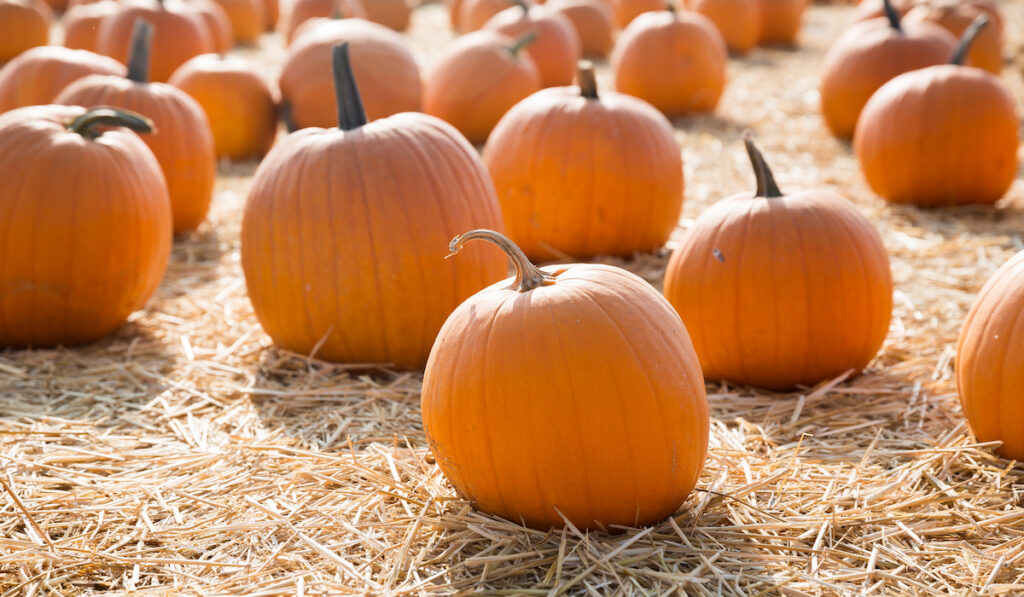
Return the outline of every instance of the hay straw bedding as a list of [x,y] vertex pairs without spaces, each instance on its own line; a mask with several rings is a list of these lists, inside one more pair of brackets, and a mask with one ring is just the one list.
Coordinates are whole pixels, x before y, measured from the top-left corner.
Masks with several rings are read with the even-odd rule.
[[[1000,208],[933,211],[890,207],[873,197],[862,181],[848,147],[827,138],[816,111],[816,74],[822,54],[848,18],[848,8],[816,7],[811,9],[801,51],[762,50],[730,64],[731,86],[718,113],[678,122],[688,177],[686,213],[676,237],[709,202],[753,184],[738,139],[743,128],[753,128],[783,188],[834,185],[871,217],[886,238],[898,287],[892,330],[882,353],[866,374],[788,396],[723,385],[709,385],[712,426],[710,453],[698,490],[675,516],[655,527],[618,534],[532,531],[476,512],[455,496],[426,451],[417,407],[421,375],[383,370],[371,376],[274,349],[257,324],[245,294],[238,256],[239,219],[253,165],[223,165],[212,220],[197,233],[177,242],[166,280],[153,301],[112,338],[78,350],[0,351],[0,596],[105,592],[284,595],[347,594],[646,594],[826,595],[845,594],[1024,594],[1024,467],[995,457],[972,439],[961,417],[952,376],[955,339],[979,285],[1021,245],[1023,184],[1019,179]],[[412,39],[425,58],[444,41],[442,9],[430,5],[417,13]],[[619,263],[659,285],[667,255],[649,255]],[[281,62],[277,39],[269,38],[258,53],[271,70]],[[1009,23],[1024,23],[1024,5],[1003,1]],[[1006,80],[1021,98],[1019,73],[1008,70]],[[1019,47],[1021,28],[1010,26],[1010,47]]]

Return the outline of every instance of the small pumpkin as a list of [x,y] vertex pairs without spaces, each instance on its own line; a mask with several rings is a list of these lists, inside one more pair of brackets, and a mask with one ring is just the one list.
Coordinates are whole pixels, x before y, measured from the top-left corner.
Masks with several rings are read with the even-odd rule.
[[964,323],[958,342],[955,365],[958,391],[964,414],[973,433],[980,442],[1002,441],[996,452],[1005,458],[1024,462],[1024,402],[1020,389],[1024,384],[1024,316],[1024,251],[1016,255],[994,273],[982,288]]
[[411,8],[407,0],[365,0],[364,6],[369,20],[385,26],[396,31],[405,31],[409,27],[411,20]]
[[668,262],[663,292],[687,325],[706,378],[778,390],[813,385],[851,371],[860,371],[872,360],[885,339],[891,318],[893,286],[888,257],[880,236],[846,198],[826,190],[809,190],[783,195],[758,149],[748,137],[745,144],[757,179],[757,194],[741,193],[719,201],[697,218]]
[[470,33],[455,40],[443,52],[425,80],[424,89],[424,111],[453,125],[473,144],[483,143],[500,119],[516,103],[542,88],[539,70],[531,58],[522,49],[536,38],[531,33],[517,41],[505,35],[492,31],[481,30]]
[[327,19],[306,30],[289,49],[279,81],[279,85],[291,128],[328,127],[336,122],[336,105],[334,101],[331,59],[333,47],[344,42],[349,42],[356,76],[368,116],[372,120],[403,112],[419,111],[421,107],[421,79],[418,65],[403,36],[381,25],[361,19]]
[[96,38],[99,25],[104,18],[117,12],[119,8],[117,2],[110,0],[103,0],[99,2],[71,6],[63,16],[64,33],[63,45],[68,48],[96,52]]
[[293,42],[298,35],[298,29],[307,21],[314,18],[368,18],[368,14],[361,0],[293,0],[283,31],[288,42]]
[[980,32],[972,44],[964,63],[981,68],[998,75],[1002,71],[1004,59],[1002,53],[1003,47],[1002,18],[996,6],[987,2],[968,2],[956,3],[944,2],[939,4],[921,3],[908,12],[905,19],[905,23],[930,23],[940,26],[956,37],[962,36],[977,18],[984,15],[990,19],[990,25]]
[[678,221],[683,203],[684,178],[681,151],[670,122],[652,106],[639,99],[609,90],[599,94],[591,64],[583,63],[579,75],[580,87],[551,88],[534,94],[513,107],[500,121],[484,148],[483,159],[494,181],[508,234],[531,259],[544,260],[563,257],[585,258],[603,254],[624,256],[655,250],[664,245]]
[[214,50],[219,53],[226,53],[234,47],[234,35],[231,21],[225,9],[212,0],[190,0],[190,6],[206,24],[209,31]]
[[251,45],[257,43],[261,35],[266,28],[266,20],[264,0],[211,0],[223,8],[229,19],[234,43]]
[[453,238],[449,249],[455,254],[470,240],[485,239],[501,247],[515,267],[516,277],[499,282],[470,297],[451,314],[438,335],[425,370],[421,402],[424,430],[437,464],[459,493],[481,510],[540,530],[569,523],[580,529],[648,526],[676,512],[695,485],[705,461],[709,432],[708,406],[700,367],[684,326],[670,305],[647,282],[626,270],[602,264],[577,264],[537,269],[509,239],[490,230],[475,230]]
[[790,45],[795,44],[802,26],[804,13],[808,4],[808,0],[759,0],[761,20],[759,44],[780,45]]
[[122,76],[126,73],[124,65],[113,59],[83,50],[73,50],[59,46],[39,46],[25,51],[0,70],[0,113],[26,106],[50,104],[67,85],[80,78],[93,74]]
[[172,76],[168,83],[185,92],[197,101],[206,114],[211,127],[217,155],[235,159],[261,157],[271,148],[277,133],[276,103],[270,86],[249,61],[237,56],[206,54],[194,58],[182,65]]
[[854,149],[865,178],[875,192],[889,201],[927,206],[943,206],[974,203],[991,204],[1004,195],[1012,183],[1017,170],[1018,122],[1014,99],[999,78],[986,70],[962,65],[972,41],[988,20],[982,15],[964,36],[949,64],[934,66],[904,73],[885,83],[867,102],[858,120],[854,136]]
[[728,53],[725,42],[715,25],[705,16],[689,11],[677,11],[668,4],[668,10],[642,13],[620,35],[611,58],[615,87],[618,91],[638,97],[650,103],[670,117],[697,111],[709,111],[715,108],[725,87]]
[[49,38],[49,32],[53,19],[52,11],[43,0],[0,0],[0,66],[30,48],[47,45]]
[[839,37],[826,56],[820,88],[822,115],[834,137],[852,138],[860,112],[872,94],[887,81],[904,72],[944,63],[952,54],[957,43],[955,38],[942,28],[928,23],[901,23],[898,11],[886,0],[887,17],[859,22],[848,29]]
[[757,46],[761,38],[761,5],[760,0],[691,0],[691,9],[705,16],[713,22],[723,37],[730,52],[741,54],[745,53]]
[[499,13],[486,22],[483,28],[517,38],[532,32],[536,33],[536,39],[525,48],[539,69],[542,85],[546,87],[572,84],[575,66],[582,52],[579,38],[571,22],[564,15],[545,6],[532,7],[523,0],[514,0],[515,6]]
[[79,344],[96,340],[114,331],[155,292],[167,265],[171,242],[171,213],[163,175],[151,152],[129,128],[144,133],[150,130],[150,123],[138,115],[115,110],[47,105],[26,107],[0,115],[0,168],[5,181],[0,190],[0,300],[0,345],[42,347]]
[[548,4],[550,9],[563,15],[570,21],[580,41],[583,56],[597,58],[604,58],[608,56],[613,46],[614,21],[610,7],[605,0],[557,0]]
[[614,14],[616,24],[618,28],[623,29],[629,26],[636,17],[646,12],[657,12],[665,9],[666,0],[609,0]]
[[438,330],[454,308],[471,294],[506,275],[505,263],[497,256],[481,251],[458,263],[444,259],[444,245],[452,230],[481,225],[501,227],[501,219],[492,184],[476,152],[454,128],[438,119],[421,113],[404,113],[367,123],[345,43],[332,52],[337,99],[337,128],[305,128],[282,139],[259,165],[248,196],[242,224],[241,258],[250,300],[263,327],[280,347],[326,360],[355,363],[389,363],[402,368],[422,368]]
[[69,105],[105,105],[118,107],[147,115],[156,124],[155,132],[145,137],[144,141],[156,157],[164,173],[171,203],[174,233],[181,233],[195,229],[206,217],[212,198],[216,175],[216,157],[210,125],[200,105],[183,91],[164,83],[150,82],[148,72],[150,41],[154,31],[148,21],[141,21],[136,25],[126,77],[92,75],[78,80],[64,89],[54,102]]

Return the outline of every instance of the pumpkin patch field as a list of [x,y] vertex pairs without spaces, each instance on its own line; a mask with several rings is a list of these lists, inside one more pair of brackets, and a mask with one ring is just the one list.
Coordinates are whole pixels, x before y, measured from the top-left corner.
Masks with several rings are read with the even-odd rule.
[[59,595],[1010,595],[1024,595],[1024,314],[1024,1],[807,3],[802,0],[689,0],[690,8],[627,0],[454,0],[404,4],[403,0],[70,0],[0,0],[0,528],[0,597]]

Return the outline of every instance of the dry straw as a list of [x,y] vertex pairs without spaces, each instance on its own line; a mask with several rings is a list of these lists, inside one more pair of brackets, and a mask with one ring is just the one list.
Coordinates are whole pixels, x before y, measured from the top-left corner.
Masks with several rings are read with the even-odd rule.
[[[753,187],[739,140],[742,129],[753,128],[784,189],[815,185],[834,186],[872,217],[891,252],[898,291],[893,329],[881,355],[866,374],[787,396],[717,385],[708,388],[713,422],[710,455],[699,488],[675,516],[654,527],[619,534],[533,531],[476,512],[455,496],[425,448],[418,407],[419,374],[380,372],[372,376],[275,350],[256,323],[245,295],[238,259],[239,217],[253,166],[223,167],[212,222],[176,244],[170,271],[155,300],[111,339],[77,350],[0,351],[0,597],[112,592],[275,595],[367,594],[620,595],[835,595],[839,594],[990,595],[1024,593],[1024,467],[998,458],[974,441],[963,424],[952,378],[952,359],[960,321],[986,277],[1021,246],[1023,185],[1019,180],[1000,208],[929,211],[885,206],[864,187],[848,148],[828,138],[816,112],[816,77],[823,52],[848,20],[849,8],[814,7],[805,28],[805,49],[760,51],[731,63],[730,87],[718,114],[679,122],[687,169],[687,219],[726,194]],[[413,38],[423,57],[437,50],[444,17],[438,5],[418,11]],[[665,255],[618,262],[659,285]],[[1005,1],[1008,23],[1024,23],[1024,5]],[[275,38],[258,53],[268,65],[281,63]],[[1016,97],[1022,97],[1018,73],[1006,73]]]

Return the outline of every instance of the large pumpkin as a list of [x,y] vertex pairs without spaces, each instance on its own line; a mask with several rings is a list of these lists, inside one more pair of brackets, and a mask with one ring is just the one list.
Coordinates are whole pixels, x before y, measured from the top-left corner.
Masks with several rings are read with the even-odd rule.
[[103,19],[119,11],[118,3],[111,0],[103,0],[98,2],[86,4],[78,4],[70,7],[63,17],[63,26],[64,32],[63,45],[69,48],[95,52],[97,47],[97,35],[99,26]]
[[455,252],[472,239],[488,239],[506,251],[516,270],[516,277],[492,285],[468,299],[447,319],[432,349],[425,371],[421,402],[424,429],[437,464],[462,497],[473,501],[476,508],[541,530],[570,523],[580,529],[651,525],[678,510],[696,483],[705,460],[709,430],[708,406],[699,364],[683,324],[667,302],[648,283],[626,270],[606,265],[578,264],[537,269],[510,240],[490,230],[475,230],[453,239],[450,249]]
[[573,26],[579,38],[582,54],[588,57],[603,58],[607,57],[613,48],[614,22],[610,7],[605,0],[559,0],[546,4],[550,9],[565,16]]
[[964,63],[981,68],[998,75],[1002,70],[1004,61],[1002,53],[1003,45],[1003,31],[1002,18],[996,6],[987,2],[968,2],[955,3],[945,2],[937,4],[927,3],[920,3],[906,14],[905,23],[931,23],[944,28],[954,36],[961,37],[977,18],[985,14],[990,20],[990,25],[980,32],[972,44]]
[[1002,441],[1003,445],[995,450],[1006,458],[1024,462],[1024,327],[1024,253],[1019,253],[1004,265],[986,282],[966,318],[959,339],[956,357],[956,375],[960,400],[969,426],[980,442]]
[[821,108],[826,123],[833,135],[842,138],[851,138],[861,111],[873,93],[887,81],[902,73],[946,62],[955,50],[956,39],[941,27],[928,23],[901,23],[898,12],[886,1],[887,17],[858,22],[839,37],[826,56],[820,88]]
[[40,46],[26,51],[0,69],[0,113],[26,106],[50,104],[67,85],[80,78],[93,74],[122,76],[126,73],[124,65],[113,59],[83,50],[73,50],[59,46]]
[[48,44],[50,26],[53,19],[52,11],[46,3],[41,0],[0,0],[0,66],[30,48]]
[[23,108],[0,115],[0,169],[4,180],[0,192],[0,298],[0,345],[30,346],[72,345],[99,339],[122,325],[130,313],[142,307],[157,287],[166,267],[171,243],[171,214],[163,177],[155,158],[135,134],[122,126],[145,132],[151,127],[142,117],[112,110],[49,105]]
[[562,14],[545,6],[532,7],[523,0],[515,0],[516,6],[504,10],[487,21],[483,27],[515,38],[519,38],[532,32],[536,34],[536,39],[525,48],[539,69],[542,85],[546,87],[572,84],[576,64],[582,53],[580,41],[571,21]]
[[281,347],[333,361],[361,363],[390,363],[406,369],[424,366],[431,344],[446,317],[463,299],[506,275],[505,263],[496,255],[480,250],[464,261],[445,260],[444,244],[453,230],[477,225],[502,227],[492,183],[474,150],[455,129],[437,118],[410,112],[367,123],[348,59],[348,45],[342,45],[334,53],[339,128],[307,128],[291,134],[278,143],[259,166],[250,191],[243,218],[241,256],[249,295],[262,327]]
[[329,19],[304,32],[289,49],[279,82],[282,97],[292,128],[329,127],[336,123],[336,111],[331,70],[332,47],[345,42],[350,44],[355,76],[360,88],[368,116],[372,120],[403,112],[419,111],[421,107],[421,80],[418,65],[403,36],[383,26],[360,19]]
[[1017,170],[1018,122],[1014,99],[998,77],[983,69],[961,65],[972,39],[979,29],[973,26],[961,42],[951,64],[928,67],[899,75],[882,86],[867,102],[858,120],[854,136],[854,149],[867,182],[876,193],[890,201],[928,206],[941,206],[972,203],[993,203],[1003,196],[1012,183]]
[[155,133],[146,136],[144,140],[158,160],[167,182],[172,209],[174,232],[179,233],[195,229],[206,217],[212,198],[216,174],[216,158],[210,125],[200,105],[184,92],[168,84],[149,82],[147,67],[152,30],[147,21],[140,21],[136,27],[127,77],[93,75],[80,79],[63,90],[54,102],[71,105],[106,105],[119,107],[147,115],[156,125]]
[[721,34],[728,48],[732,52],[740,54],[748,52],[758,44],[761,38],[761,5],[760,0],[691,0],[691,9],[705,16],[713,22]]
[[829,191],[812,190],[783,195],[761,155],[748,138],[747,147],[758,182],[757,194],[741,193],[719,201],[698,217],[668,262],[663,291],[687,325],[706,378],[780,390],[812,385],[867,366],[886,338],[891,317],[893,285],[887,253],[878,233],[847,199]]
[[796,43],[803,21],[803,15],[810,0],[759,0],[761,20],[759,43],[789,45]]
[[580,87],[551,88],[533,95],[516,105],[501,119],[485,146],[483,158],[494,181],[508,234],[532,259],[545,260],[566,256],[585,258],[601,254],[626,256],[638,251],[651,251],[662,247],[677,224],[682,209],[684,180],[681,151],[669,121],[649,104],[628,95],[609,91],[598,94],[593,71],[588,65],[579,72]]
[[728,56],[726,44],[714,24],[706,16],[688,11],[677,11],[669,6],[668,10],[643,13],[634,20],[619,37],[612,55],[612,67],[617,91],[636,96],[650,103],[670,117],[697,111],[709,111],[715,108],[725,87]]

